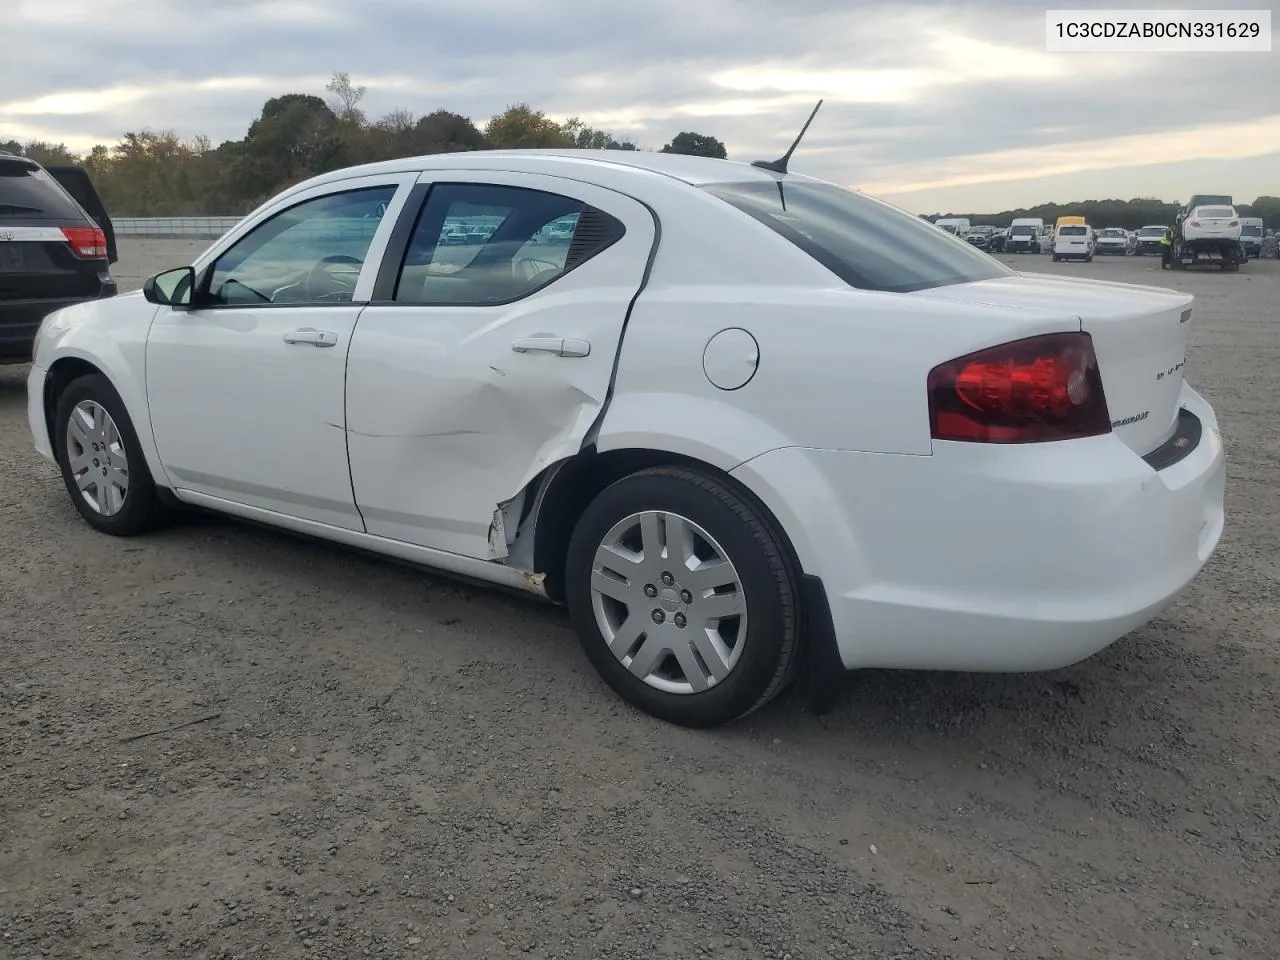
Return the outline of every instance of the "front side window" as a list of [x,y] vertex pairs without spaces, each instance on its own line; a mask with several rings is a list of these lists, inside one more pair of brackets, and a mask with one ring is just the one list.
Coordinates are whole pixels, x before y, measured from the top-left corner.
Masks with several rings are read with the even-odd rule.
[[350,302],[364,260],[381,219],[397,189],[393,184],[335,193],[308,200],[275,215],[253,229],[219,257],[211,271],[205,300],[214,305],[337,303]]
[[393,297],[399,303],[450,305],[492,305],[513,301],[540,289],[609,246],[624,234],[623,225],[612,217],[576,199],[544,191],[502,185],[447,183],[433,186],[416,222]]
[[849,285],[862,289],[892,292],[907,292],[1013,275],[1013,271],[968,243],[949,237],[926,221],[857,192],[831,184],[807,181],[758,181],[708,184],[703,189],[756,219],[816,259]]

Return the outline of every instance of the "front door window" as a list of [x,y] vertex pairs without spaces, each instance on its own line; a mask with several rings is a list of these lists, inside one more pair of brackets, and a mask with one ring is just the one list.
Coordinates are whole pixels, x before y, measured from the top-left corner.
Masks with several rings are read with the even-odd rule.
[[240,305],[350,303],[367,252],[396,187],[385,185],[324,195],[303,202],[269,218],[229,248],[216,260],[209,278],[204,305]]

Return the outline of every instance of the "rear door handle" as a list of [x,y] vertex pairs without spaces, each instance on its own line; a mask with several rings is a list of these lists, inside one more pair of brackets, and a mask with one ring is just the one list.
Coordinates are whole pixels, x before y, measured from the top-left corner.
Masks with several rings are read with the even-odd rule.
[[550,334],[537,334],[532,336],[516,338],[511,345],[512,350],[519,353],[548,353],[556,356],[580,358],[590,356],[590,342],[582,339],[560,337]]
[[337,334],[327,331],[320,331],[310,328],[303,328],[284,335],[283,339],[286,344],[307,344],[317,347],[331,347],[337,344]]

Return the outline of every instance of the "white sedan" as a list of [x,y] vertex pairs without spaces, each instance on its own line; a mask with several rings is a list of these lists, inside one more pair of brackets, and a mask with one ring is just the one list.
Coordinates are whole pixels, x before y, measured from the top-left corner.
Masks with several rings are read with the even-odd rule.
[[1241,224],[1239,216],[1232,206],[1199,206],[1191,210],[1183,225],[1183,235],[1186,240],[1212,239],[1237,240],[1241,237]]
[[156,526],[183,505],[212,509],[565,602],[589,660],[618,694],[652,715],[693,727],[731,721],[766,703],[803,669],[818,691],[847,670],[870,667],[1013,671],[1055,668],[1087,657],[1151,619],[1205,565],[1223,530],[1224,450],[1211,406],[1183,380],[1192,297],[1163,289],[1018,273],[913,215],[829,182],[735,162],[643,152],[490,152],[410,158],[332,172],[291,187],[254,212],[195,261],[148,279],[142,292],[67,308],[43,323],[29,379],[29,422],[37,451],[58,463],[76,509],[98,531],[129,536]]

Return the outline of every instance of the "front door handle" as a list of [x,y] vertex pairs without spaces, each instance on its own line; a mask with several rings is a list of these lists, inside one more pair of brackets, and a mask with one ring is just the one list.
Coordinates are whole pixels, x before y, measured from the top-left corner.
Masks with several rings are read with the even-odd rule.
[[331,347],[337,344],[337,336],[334,332],[316,330],[312,328],[303,328],[284,335],[283,339],[286,344],[308,344],[317,347]]
[[548,353],[562,357],[587,357],[590,353],[590,342],[582,339],[560,337],[550,334],[537,334],[532,336],[516,338],[512,343],[512,350],[519,353],[529,353],[533,352]]

